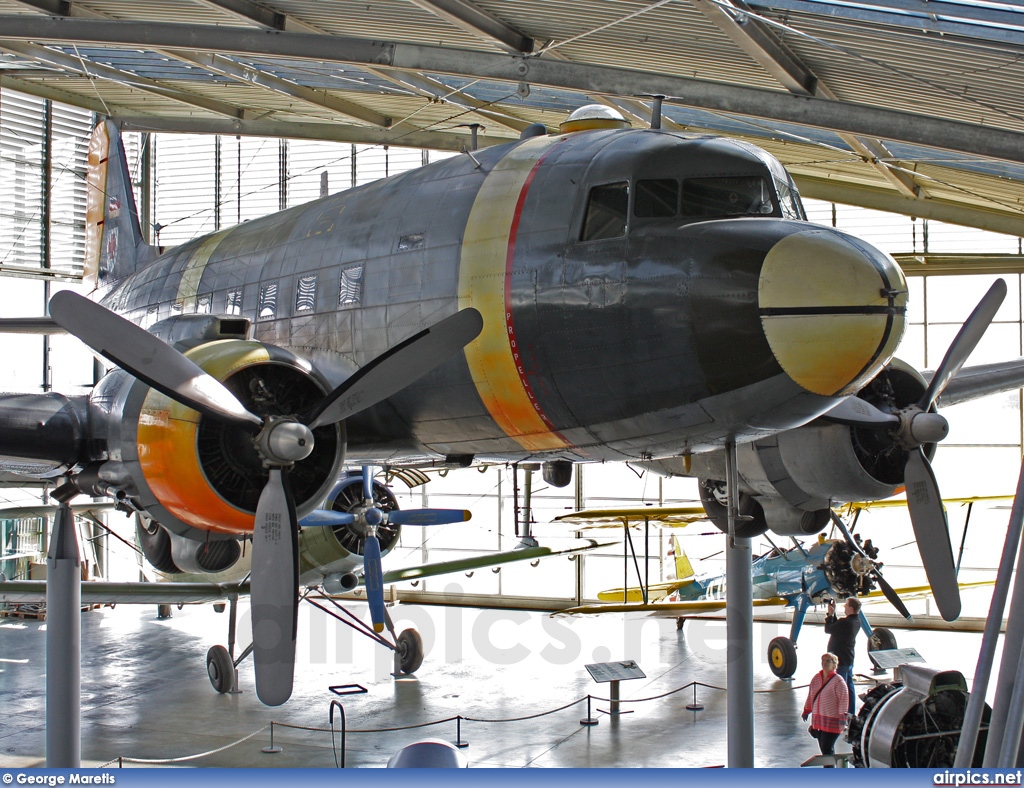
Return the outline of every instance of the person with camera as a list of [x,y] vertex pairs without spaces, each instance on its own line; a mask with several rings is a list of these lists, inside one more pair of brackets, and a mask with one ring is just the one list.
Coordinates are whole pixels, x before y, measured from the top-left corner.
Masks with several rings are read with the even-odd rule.
[[838,657],[838,674],[845,681],[848,691],[848,712],[851,716],[855,713],[856,701],[853,680],[853,667],[855,655],[855,645],[857,634],[861,627],[860,615],[861,603],[859,599],[851,597],[846,600],[844,607],[844,615],[841,619],[836,616],[835,599],[826,599],[827,609],[824,627],[825,632],[829,634],[828,651]]
[[838,658],[834,653],[824,653],[821,658],[822,669],[813,678],[810,684],[808,695],[803,708],[802,718],[805,722],[810,715],[811,720],[809,730],[810,735],[818,740],[821,754],[826,755],[834,754],[835,743],[846,726],[847,686],[837,672]]

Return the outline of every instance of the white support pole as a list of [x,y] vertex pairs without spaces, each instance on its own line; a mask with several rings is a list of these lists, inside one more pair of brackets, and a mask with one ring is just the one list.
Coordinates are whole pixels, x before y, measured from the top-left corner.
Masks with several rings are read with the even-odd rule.
[[728,767],[749,768],[754,766],[752,629],[753,625],[753,588],[751,572],[751,550],[750,539],[735,537],[739,517],[737,457],[736,445],[730,441],[726,446],[729,532],[727,536],[726,567],[727,606],[726,611],[727,635],[727,669]]

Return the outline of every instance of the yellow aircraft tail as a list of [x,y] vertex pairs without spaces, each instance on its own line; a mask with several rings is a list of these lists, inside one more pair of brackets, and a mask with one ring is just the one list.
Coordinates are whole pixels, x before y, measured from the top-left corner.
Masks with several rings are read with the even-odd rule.
[[[674,558],[675,572],[675,579],[662,583],[652,584],[647,588],[648,600],[653,602],[663,600],[676,591],[690,584],[693,580],[695,573],[689,560],[679,542],[677,537],[674,533],[671,538],[671,554]],[[635,587],[604,590],[597,594],[600,601],[631,603],[643,601],[643,589]]]

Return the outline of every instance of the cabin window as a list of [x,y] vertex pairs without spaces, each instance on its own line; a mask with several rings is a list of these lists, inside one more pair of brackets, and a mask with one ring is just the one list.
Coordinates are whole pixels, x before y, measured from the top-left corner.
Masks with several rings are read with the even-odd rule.
[[212,294],[201,294],[197,297],[196,312],[200,314],[210,314],[212,310]]
[[295,309],[296,313],[308,312],[314,310],[316,303],[316,293],[317,277],[314,273],[313,275],[300,276],[297,283],[296,292]]
[[682,206],[684,216],[709,217],[716,217],[742,215],[772,215],[774,211],[769,184],[762,176],[730,176],[724,177],[690,178],[683,181]]
[[241,315],[242,311],[242,289],[232,289],[227,292],[225,308],[226,314],[233,315]]
[[785,182],[776,177],[775,182],[778,194],[779,201],[783,216],[790,219],[803,220],[807,218],[805,213],[796,186],[789,177]]
[[339,306],[348,306],[360,303],[361,299],[363,271],[363,266],[352,266],[341,271],[339,290]]
[[277,282],[262,285],[259,292],[257,311],[257,319],[262,320],[273,319],[276,315],[279,285]]
[[628,210],[628,184],[624,182],[598,186],[591,189],[588,200],[581,238],[582,241],[589,241],[620,237],[626,233]]
[[659,179],[657,180],[641,180],[636,183],[634,215],[639,218],[670,218],[676,216],[678,210],[679,194],[679,183],[675,180]]

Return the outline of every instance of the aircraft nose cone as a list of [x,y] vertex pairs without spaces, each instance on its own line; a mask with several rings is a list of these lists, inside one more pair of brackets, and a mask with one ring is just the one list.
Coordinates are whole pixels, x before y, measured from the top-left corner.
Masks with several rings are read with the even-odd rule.
[[906,320],[907,284],[901,269],[890,256],[857,239],[826,227],[799,231],[780,240],[765,257],[758,284],[758,302],[764,334],[778,363],[793,380],[808,391],[825,396],[843,396],[857,391],[889,361],[903,334]]

